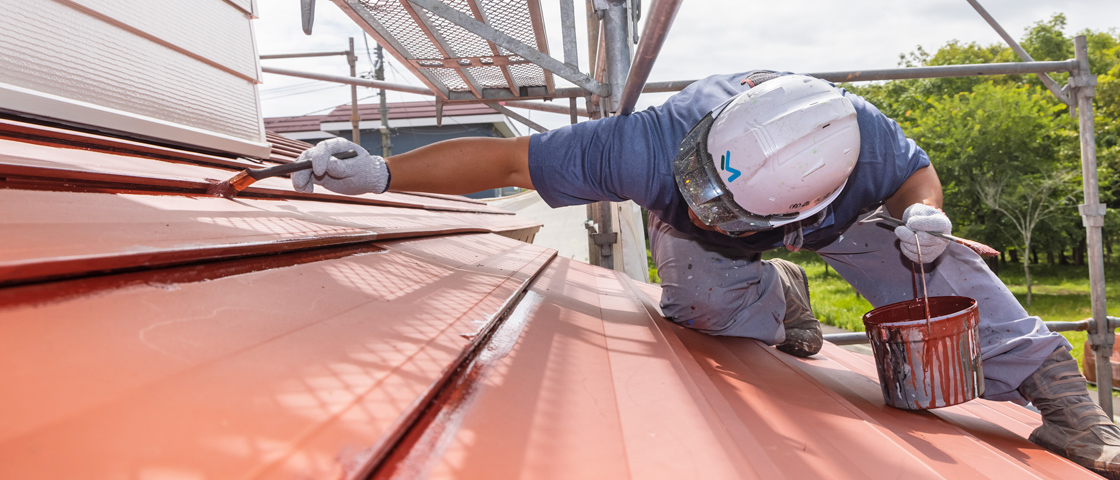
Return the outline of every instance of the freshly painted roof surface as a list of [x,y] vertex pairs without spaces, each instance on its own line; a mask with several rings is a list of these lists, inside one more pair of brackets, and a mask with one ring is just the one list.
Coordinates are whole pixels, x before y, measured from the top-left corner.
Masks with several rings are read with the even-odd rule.
[[253,162],[12,122],[0,126],[0,385],[0,478],[855,478],[1096,478],[1091,473],[1024,440],[1039,418],[1017,405],[982,401],[921,413],[884,406],[871,358],[828,345],[813,359],[795,359],[753,340],[707,336],[677,326],[659,316],[657,286],[637,283],[615,272],[557,257],[554,251],[529,244],[537,224],[472,200],[405,194],[349,198],[326,193],[296,194],[285,179],[266,179],[232,199],[205,196],[206,178],[225,179]]

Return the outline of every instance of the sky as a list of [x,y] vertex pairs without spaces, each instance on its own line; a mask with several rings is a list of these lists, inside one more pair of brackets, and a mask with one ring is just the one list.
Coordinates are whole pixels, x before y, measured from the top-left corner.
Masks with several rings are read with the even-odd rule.
[[[786,0],[761,6],[759,2],[743,0],[683,0],[648,81],[689,80],[712,74],[761,68],[799,72],[841,71],[898,67],[899,55],[915,51],[919,46],[932,53],[952,40],[983,44],[1003,43],[998,35],[966,0]],[[347,50],[349,36],[354,38],[359,57],[358,73],[372,71],[374,39],[368,36],[331,0],[317,0],[313,35],[303,35],[298,0],[258,0],[259,18],[253,22],[259,54],[299,53]],[[1120,0],[980,0],[980,4],[1017,40],[1021,40],[1027,28],[1060,12],[1067,16],[1067,36],[1087,29],[1101,31],[1120,28]],[[260,90],[264,117],[322,114],[350,101],[350,88],[344,85],[264,73]],[[261,65],[345,76],[350,72],[344,56],[303,59],[264,60]],[[541,0],[552,57],[562,57],[559,0]],[[386,81],[400,84],[423,85],[386,52]],[[584,0],[575,0],[581,71],[587,72]],[[568,124],[568,116],[520,109],[520,113],[550,129]],[[637,110],[661,103],[670,94],[645,94],[638,100]],[[376,103],[377,89],[358,88],[359,103]],[[410,101],[431,98],[389,91],[388,102]],[[652,0],[643,0],[643,10],[648,10]],[[570,85],[557,77],[557,86]],[[523,135],[530,130],[518,125]]]

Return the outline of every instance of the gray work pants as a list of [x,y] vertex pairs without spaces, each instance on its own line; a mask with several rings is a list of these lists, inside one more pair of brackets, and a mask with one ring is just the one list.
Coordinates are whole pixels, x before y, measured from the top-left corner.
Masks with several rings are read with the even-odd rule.
[[[756,255],[712,245],[684,235],[652,216],[650,220],[651,252],[661,278],[662,292],[661,306],[666,317],[682,325],[708,334],[749,337],[771,344],[783,342],[785,335],[782,321],[786,310],[784,293],[774,267]],[[952,243],[935,262],[926,265],[926,285],[930,296],[963,296],[976,299],[979,306],[981,351],[986,381],[984,399],[1025,402],[1015,389],[1060,345],[1070,345],[1061,335],[1049,331],[1037,316],[1030,316],[998,278],[975,252],[962,245]],[[852,225],[841,238],[816,252],[875,307],[914,299],[912,264],[899,251],[897,238],[891,229],[870,223]]]

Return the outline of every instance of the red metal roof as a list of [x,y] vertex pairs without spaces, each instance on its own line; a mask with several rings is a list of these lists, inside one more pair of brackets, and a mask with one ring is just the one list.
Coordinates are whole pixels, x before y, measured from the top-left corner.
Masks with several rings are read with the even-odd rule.
[[306,115],[304,116],[272,117],[264,118],[264,124],[266,129],[270,131],[280,133],[293,132],[316,131],[320,131],[320,125],[325,119],[327,115]]
[[285,179],[264,180],[232,200],[205,196],[206,177],[224,179],[251,162],[97,138],[84,140],[22,124],[0,133],[0,385],[0,478],[288,478],[443,477],[466,478],[1096,478],[1091,473],[1024,440],[1039,418],[1019,406],[980,400],[927,412],[907,412],[884,406],[871,359],[830,345],[812,359],[796,359],[752,340],[701,335],[664,320],[657,309],[658,287],[568,259],[530,243],[536,224],[468,200],[405,194],[353,197],[293,193]]

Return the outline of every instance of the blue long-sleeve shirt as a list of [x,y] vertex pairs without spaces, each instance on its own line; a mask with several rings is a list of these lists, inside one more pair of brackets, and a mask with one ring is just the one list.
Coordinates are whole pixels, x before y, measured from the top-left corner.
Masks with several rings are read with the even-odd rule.
[[[618,116],[569,126],[531,136],[529,151],[529,166],[532,183],[548,205],[556,207],[603,201],[633,200],[679,231],[719,244],[737,247],[749,252],[762,252],[783,245],[783,230],[778,229],[738,238],[698,228],[689,219],[687,204],[676,186],[671,166],[680,142],[695,124],[730,97],[749,89],[742,82],[750,72],[713,76],[697,81],[660,105],[626,116]],[[823,222],[803,228],[805,249],[818,249],[832,242],[863,213],[881,205],[917,170],[929,165],[928,155],[905,135],[898,125],[861,97],[839,89],[855,106],[861,138],[859,158],[843,191],[824,212]]]

